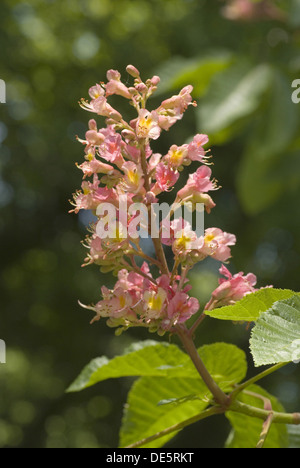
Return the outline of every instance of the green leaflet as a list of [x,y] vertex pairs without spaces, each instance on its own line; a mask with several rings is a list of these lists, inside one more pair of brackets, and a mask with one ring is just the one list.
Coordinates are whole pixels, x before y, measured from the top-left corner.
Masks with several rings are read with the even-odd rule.
[[251,322],[252,321],[256,321],[262,313],[269,309],[276,301],[289,298],[296,293],[292,291],[272,288],[264,288],[252,294],[246,295],[242,300],[231,306],[226,306],[209,311],[205,311],[206,315],[222,320],[241,321]]
[[286,362],[298,362],[300,358],[300,299],[299,295],[295,295],[289,299],[276,302],[268,311],[261,315],[252,331],[250,343],[251,352],[256,366]]
[[[118,356],[110,360],[106,357],[97,358],[85,367],[80,375],[71,385],[68,389],[68,392],[74,392],[82,390],[97,383],[111,378],[115,378],[131,376],[167,376],[171,371],[173,376],[182,375],[182,370],[182,366],[189,360],[188,356],[184,353],[175,345],[163,342],[161,343],[149,340],[143,342],[137,343],[129,347],[122,356]],[[195,374],[194,368],[191,374]]]
[[[120,446],[125,447],[145,438],[149,437],[169,427],[179,423],[202,412],[208,406],[208,391],[204,384],[201,380],[181,378],[174,379],[142,377],[131,388],[125,408],[120,435]],[[161,401],[173,399],[181,399],[197,389],[198,400],[189,401],[179,404],[173,404],[163,405],[159,404]],[[161,447],[177,433],[173,433],[142,446],[143,448],[148,447]]]
[[[110,360],[106,357],[97,358],[85,367],[79,376],[70,386],[67,391],[72,392],[80,391],[102,381],[112,378],[135,376],[168,377],[166,378],[184,377],[198,379],[198,374],[193,365],[189,357],[175,345],[164,342],[161,343],[150,340],[134,344],[127,349],[122,356],[118,356]],[[239,379],[243,379],[243,367],[240,369],[234,360],[229,362],[234,352],[239,357],[242,352],[232,345],[214,344],[216,351],[222,345],[222,352],[225,359],[226,354],[228,358],[223,367],[225,374],[220,374],[219,366],[212,360],[210,363],[210,368],[215,379],[228,375],[233,376],[233,380]],[[205,346],[201,348],[201,355],[205,361],[211,359],[207,355],[207,349]]]

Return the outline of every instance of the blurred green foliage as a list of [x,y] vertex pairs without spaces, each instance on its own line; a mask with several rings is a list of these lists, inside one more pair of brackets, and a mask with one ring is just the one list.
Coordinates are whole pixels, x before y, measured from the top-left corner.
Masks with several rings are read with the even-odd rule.
[[[194,97],[198,102],[198,110],[190,110],[182,121],[159,141],[161,153],[174,143],[181,144],[196,132],[207,132],[211,139],[215,176],[223,187],[215,196],[217,206],[205,223],[237,234],[238,243],[233,252],[232,271],[253,271],[259,277],[259,285],[273,284],[277,287],[299,290],[300,259],[299,214],[300,168],[299,107],[291,102],[291,82],[300,76],[300,9],[298,0],[275,1],[283,15],[277,19],[266,17],[246,21],[241,17],[231,21],[224,16],[225,1],[212,0],[2,0],[0,7],[0,77],[7,83],[7,104],[0,104],[0,181],[1,303],[0,336],[7,343],[7,365],[0,365],[0,447],[117,447],[122,407],[130,385],[128,381],[110,381],[80,394],[66,395],[65,389],[89,360],[103,354],[112,357],[134,340],[148,338],[144,331],[131,331],[118,338],[102,323],[89,327],[90,316],[78,306],[77,300],[88,303],[99,299],[101,284],[110,285],[113,280],[109,275],[101,275],[96,268],[80,269],[85,252],[79,241],[84,237],[87,219],[68,214],[70,196],[80,185],[81,175],[73,163],[82,161],[82,149],[75,139],[75,134],[83,137],[89,116],[79,108],[78,101],[94,83],[104,80],[107,68],[123,70],[131,62],[140,69],[144,77],[159,73],[162,79],[160,92],[153,101],[153,107],[167,95],[190,83],[195,86]],[[228,434],[228,422],[217,418],[186,430],[172,442],[172,446],[191,447],[221,447]],[[292,365],[267,381],[268,389],[279,397],[287,410],[299,410],[299,371]],[[246,349],[249,332],[243,327],[207,319],[198,345],[218,340],[233,342]],[[193,292],[204,305],[217,282],[217,263],[206,262],[192,274]]]

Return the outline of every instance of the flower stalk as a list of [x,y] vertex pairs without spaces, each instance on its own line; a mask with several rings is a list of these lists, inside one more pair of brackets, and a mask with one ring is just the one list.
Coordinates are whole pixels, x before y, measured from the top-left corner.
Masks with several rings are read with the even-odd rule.
[[202,361],[196,348],[194,342],[185,326],[177,326],[177,333],[187,353],[190,357],[192,361],[200,376],[212,394],[215,401],[219,405],[225,409],[229,407],[230,401],[230,397],[224,393],[216,383]]

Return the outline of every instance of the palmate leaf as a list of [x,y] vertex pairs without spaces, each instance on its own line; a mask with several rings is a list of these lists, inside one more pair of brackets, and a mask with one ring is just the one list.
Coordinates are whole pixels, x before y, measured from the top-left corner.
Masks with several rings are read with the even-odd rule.
[[299,295],[295,295],[289,299],[276,302],[269,310],[261,315],[252,331],[250,343],[251,352],[256,366],[288,362],[292,361],[297,362],[300,360],[300,299]]
[[286,299],[295,295],[295,291],[284,289],[266,288],[258,291],[252,294],[246,295],[242,300],[231,306],[226,306],[209,311],[205,311],[206,315],[222,320],[239,321],[243,321],[250,322],[255,321],[260,317],[261,313],[269,309],[276,301]]
[[[231,448],[255,448],[259,440],[262,429],[263,420],[247,416],[243,414],[230,411],[225,414],[233,428],[226,443],[226,447]],[[264,446],[266,448],[284,448],[288,446],[287,428],[285,424],[272,424],[272,425]],[[248,391],[255,393],[269,399],[272,405],[272,410],[280,412],[284,412],[284,409],[277,399],[257,385],[252,385],[247,388]],[[246,404],[257,407],[263,408],[263,401],[256,397],[245,393],[239,395],[238,400]]]
[[[210,393],[199,375],[195,375],[195,378],[185,377],[170,378],[162,377],[155,378],[143,377],[134,384],[129,394],[125,408],[120,437],[120,445],[124,447],[151,436],[174,425],[182,422],[201,413],[209,403]],[[232,390],[233,385],[244,379],[247,371],[245,353],[233,345],[222,343],[204,346],[198,350],[200,355],[209,371],[215,380],[224,391]],[[176,432],[144,445],[142,447],[161,447],[176,434]]]

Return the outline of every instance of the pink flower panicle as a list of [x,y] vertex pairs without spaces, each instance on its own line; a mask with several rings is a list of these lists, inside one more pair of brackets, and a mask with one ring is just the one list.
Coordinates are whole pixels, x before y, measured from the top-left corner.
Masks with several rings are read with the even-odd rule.
[[255,275],[251,273],[244,276],[243,271],[233,276],[223,264],[219,271],[227,279],[219,279],[219,286],[212,294],[210,301],[205,305],[205,310],[212,310],[216,308],[228,305],[232,305],[236,302],[240,300],[246,295],[254,292],[258,290],[253,287],[256,285],[257,279]]
[[[125,197],[128,208],[138,203],[145,203],[147,215],[152,214],[152,204],[157,203],[160,195],[174,190],[183,169],[193,163],[200,164],[195,172],[190,174],[185,186],[178,191],[174,203],[180,206],[187,202],[195,209],[197,203],[203,203],[208,213],[216,206],[210,194],[218,188],[209,166],[210,152],[205,148],[209,140],[206,134],[197,134],[188,144],[172,145],[166,154],[153,153],[150,141],[158,139],[163,131],[168,131],[184,114],[190,106],[197,106],[191,96],[193,86],[186,86],[176,95],[163,101],[158,108],[150,111],[147,107],[148,100],[156,90],[160,80],[157,75],[143,82],[139,71],[131,64],[125,70],[134,80],[132,87],[123,83],[118,70],[108,70],[107,82],[97,84],[89,89],[90,100],[81,99],[80,105],[89,112],[105,118],[105,127],[99,128],[95,119],[91,119],[84,139],[77,139],[84,147],[84,161],[76,166],[83,172],[82,189],[74,194],[72,211],[91,210],[99,222],[90,227],[90,232],[83,244],[88,252],[83,266],[94,264],[100,266],[102,273],[113,272],[118,278],[113,289],[101,288],[102,297],[96,305],[82,306],[96,313],[92,322],[106,317],[108,326],[117,328],[117,334],[131,327],[141,326],[162,334],[185,322],[199,311],[199,301],[189,295],[190,287],[187,277],[189,270],[197,263],[209,257],[223,263],[231,259],[231,248],[236,242],[236,237],[217,228],[208,228],[202,236],[197,235],[190,224],[181,218],[177,219],[171,209],[169,216],[160,223],[159,237],[153,240],[156,258],[150,257],[143,252],[140,238],[133,237],[131,229],[138,215],[122,209],[120,203]],[[241,273],[233,277],[224,265],[219,270],[225,277],[214,292],[206,310],[233,303],[254,290],[256,278],[251,274],[245,276]],[[113,94],[129,101],[137,114],[128,122],[108,101]],[[168,245],[173,252],[174,264],[170,271],[162,245]],[[102,204],[110,204],[116,208],[114,218],[110,214],[101,211]],[[108,220],[113,222],[113,229],[104,223]],[[101,233],[98,228],[100,221],[103,225]],[[142,258],[142,264],[137,261]]]

